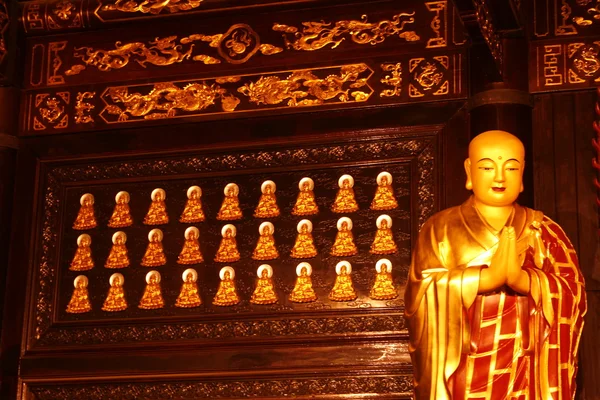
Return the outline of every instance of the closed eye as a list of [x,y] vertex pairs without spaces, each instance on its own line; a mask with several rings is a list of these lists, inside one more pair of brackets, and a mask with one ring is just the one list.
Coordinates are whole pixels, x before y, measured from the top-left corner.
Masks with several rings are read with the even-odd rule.
[[478,167],[479,169],[489,171],[495,169],[492,167]]

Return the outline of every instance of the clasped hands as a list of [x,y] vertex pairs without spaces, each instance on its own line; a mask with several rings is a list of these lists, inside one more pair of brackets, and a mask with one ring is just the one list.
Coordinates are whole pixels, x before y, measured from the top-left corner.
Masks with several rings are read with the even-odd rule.
[[505,285],[520,293],[525,294],[529,292],[529,275],[522,270],[523,256],[517,252],[517,241],[515,229],[511,226],[507,226],[502,229],[497,250],[492,257],[489,267],[481,269],[478,293],[483,293],[495,290]]

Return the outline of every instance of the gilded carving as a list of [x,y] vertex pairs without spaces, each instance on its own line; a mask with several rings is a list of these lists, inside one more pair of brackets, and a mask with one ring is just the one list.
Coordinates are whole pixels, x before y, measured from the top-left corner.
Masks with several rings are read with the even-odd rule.
[[595,83],[599,81],[600,61],[599,57],[600,49],[600,42],[594,42],[593,44],[575,43],[568,44],[567,51],[570,62],[570,66],[568,69],[568,82],[577,84],[586,82],[591,79],[595,79]]
[[563,84],[563,75],[561,71],[561,65],[558,58],[563,56],[562,51],[562,45],[558,44],[559,45],[545,45],[544,48],[543,60],[543,64],[544,86],[555,86]]
[[437,1],[433,2],[429,2],[425,3],[428,10],[435,13],[435,14],[430,24],[430,26],[435,36],[428,39],[426,48],[435,48],[447,46],[447,1]]
[[48,66],[47,81],[48,85],[57,85],[65,83],[63,75],[58,72],[62,65],[62,60],[60,56],[59,57],[59,52],[65,49],[67,43],[65,40],[60,42],[50,42],[48,46]]
[[87,101],[94,98],[96,92],[78,92],[75,105],[75,115],[74,119],[76,124],[83,124],[92,123],[94,120],[90,113],[96,106]]
[[177,36],[170,36],[162,38],[157,38],[147,44],[140,42],[123,43],[119,41],[115,43],[115,49],[108,50],[89,47],[75,48],[74,57],[82,60],[84,64],[74,64],[66,71],[66,75],[77,75],[90,66],[96,67],[100,71],[104,72],[123,68],[129,65],[131,59],[135,60],[139,65],[145,68],[147,63],[159,66],[168,66],[191,59],[206,64],[216,64],[221,63],[220,59],[204,54],[193,55],[195,42],[207,42],[209,47],[216,48],[219,55],[227,62],[233,64],[245,63],[258,52],[264,55],[274,55],[284,50],[271,44],[260,44],[259,36],[246,24],[232,25],[226,33],[213,35],[195,34],[181,38],[177,43]]
[[[592,22],[600,20],[600,0],[595,0],[596,2],[594,5],[586,10],[587,13],[591,19],[586,18],[579,16],[573,17],[573,21],[580,26],[587,26],[592,25]],[[591,0],[584,3],[582,1],[578,1],[579,5],[586,6],[591,2]]]
[[444,95],[449,93],[449,82],[446,78],[445,73],[449,68],[449,58],[446,56],[437,56],[428,61],[424,58],[411,59],[409,63],[409,71],[412,75],[412,81],[409,85],[409,97],[423,97],[428,91],[435,95]]
[[151,14],[155,15],[165,11],[169,13],[177,13],[182,11],[186,11],[194,9],[200,6],[203,0],[103,0],[98,8],[104,11],[118,11],[126,13],[134,13]]
[[51,126],[56,129],[62,129],[68,127],[68,116],[66,112],[66,107],[70,101],[70,92],[57,92],[55,97],[47,93],[41,94],[37,94],[35,98],[35,105],[38,115],[34,116],[34,130],[44,130]]
[[[257,81],[253,81],[238,88],[238,92],[248,97],[250,102],[259,105],[270,105],[279,104],[286,100],[288,107],[320,105],[329,100],[336,99],[340,102],[346,102],[352,100],[360,102],[368,100],[372,92],[367,83],[373,71],[365,64],[341,66],[339,75],[329,75],[321,80],[310,70],[293,71],[285,80],[275,76],[260,77]],[[366,85],[368,93],[354,89],[364,88]],[[367,76],[361,77],[364,72],[367,72]]]
[[122,399],[140,398],[140,393],[149,394],[143,398],[170,399],[234,399],[254,397],[267,398],[306,398],[316,396],[334,396],[370,394],[375,395],[384,394],[397,399],[410,399],[413,386],[411,373],[398,371],[394,375],[362,376],[344,377],[346,376],[286,379],[269,379],[236,381],[228,380],[185,382],[146,382],[124,383],[105,383],[45,385],[43,384],[29,385],[29,389],[39,400],[83,398],[87,400]]
[[[234,93],[239,93],[248,98],[248,102],[257,106],[276,105],[286,102],[286,107],[313,106],[329,103],[359,102],[368,101],[373,91],[367,82],[374,72],[365,64],[351,64],[346,66],[275,73],[265,76],[258,75],[245,77],[246,83],[234,85],[242,79],[239,75],[193,82],[165,82],[154,84],[146,95],[134,87],[109,87],[101,96],[106,105],[100,114],[105,121],[109,123],[149,119],[173,118],[200,114],[204,112],[230,112],[237,111],[241,101]],[[220,110],[216,108],[217,101],[221,104]],[[116,119],[109,117],[116,114]]]
[[411,13],[402,13],[394,15],[391,20],[384,20],[374,23],[368,22],[368,15],[362,15],[360,20],[345,20],[334,22],[336,24],[311,21],[302,23],[303,27],[301,32],[297,27],[275,23],[272,29],[278,32],[283,32],[283,37],[287,48],[302,51],[312,51],[321,49],[329,45],[332,49],[336,49],[348,36],[354,43],[375,45],[384,42],[387,38],[396,36],[410,42],[421,40],[415,31],[405,31],[405,25],[415,23],[415,11]]
[[70,1],[66,0],[63,0],[58,3],[55,6],[53,10],[53,14],[57,16],[60,19],[64,21],[69,20],[73,11],[75,7]]
[[388,97],[399,96],[401,95],[402,73],[402,67],[400,62],[395,64],[391,63],[389,64],[382,64],[381,67],[383,71],[392,73],[386,75],[381,79],[381,83],[388,86],[392,86],[392,89],[384,89],[380,94],[381,97]]
[[60,231],[59,223],[64,185],[76,185],[80,182],[116,181],[124,176],[137,179],[154,176],[169,177],[201,173],[233,173],[260,168],[271,168],[284,165],[291,168],[304,165],[308,162],[321,165],[336,164],[343,162],[380,162],[393,158],[415,159],[415,186],[419,199],[414,213],[420,225],[432,215],[435,202],[435,139],[430,137],[414,138],[398,134],[381,139],[326,146],[320,145],[219,153],[205,153],[158,159],[154,158],[104,162],[92,165],[86,164],[57,166],[47,170],[43,206],[43,231],[36,245],[40,259],[35,260],[37,267],[35,278],[37,298],[33,299],[32,332],[26,348],[72,345],[116,344],[155,341],[244,339],[316,335],[335,335],[385,333],[399,334],[406,330],[401,310],[389,310],[384,313],[366,314],[358,307],[348,314],[331,316],[325,309],[322,314],[308,316],[303,312],[297,315],[277,316],[272,319],[216,319],[180,322],[169,319],[158,324],[152,323],[100,325],[93,326],[73,324],[68,327],[61,325],[50,326],[57,302],[55,282],[57,277],[57,249]]
[[42,12],[40,3],[29,3],[25,7],[23,22],[25,26],[25,31],[36,30],[44,29],[44,21],[42,17]]
[[561,22],[559,26],[558,21],[555,29],[555,33],[557,36],[566,35],[572,35],[577,34],[577,30],[575,26],[569,23],[571,17],[572,9],[567,0],[561,0],[560,12]]
[[82,2],[78,0],[77,4],[69,0],[62,0],[48,3],[46,13],[45,11],[47,26],[50,30],[57,30],[65,28],[79,28],[83,27],[82,10]]

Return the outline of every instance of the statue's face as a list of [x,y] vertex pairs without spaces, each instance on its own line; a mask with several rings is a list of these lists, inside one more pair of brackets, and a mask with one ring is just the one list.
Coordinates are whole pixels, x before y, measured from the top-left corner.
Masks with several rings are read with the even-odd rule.
[[197,199],[198,198],[198,194],[197,191],[193,191],[192,190],[191,195],[190,197],[193,199]]
[[266,194],[271,194],[272,192],[272,186],[270,185],[266,185],[265,190]]
[[123,244],[123,237],[120,235],[119,234],[116,238],[116,244],[120,245]]
[[163,200],[162,195],[162,193],[161,192],[157,192],[155,196],[155,201],[161,201]]
[[308,232],[308,228],[307,224],[303,224],[301,227],[301,231],[302,233],[306,233]]
[[157,242],[159,241],[159,237],[158,233],[154,232],[156,233],[153,233],[151,237],[153,242]]
[[522,178],[525,161],[524,156],[524,148],[521,142],[515,137],[505,132],[499,131],[491,131],[482,134],[474,139],[470,146],[469,157],[465,162],[465,169],[467,173],[467,187],[472,186],[473,193],[476,200],[486,205],[500,207],[510,205],[515,202],[519,194],[523,189]]
[[381,272],[384,273],[388,272],[387,271],[387,266],[386,264],[382,264],[381,268]]
[[306,275],[307,277],[308,272],[306,267],[302,267],[301,270],[301,276],[305,277]]
[[228,190],[228,196],[232,197],[235,196],[235,192],[233,188],[230,187]]
[[119,204],[123,204],[126,203],[126,197],[123,195],[118,198],[118,202]]
[[262,232],[263,235],[268,235],[270,234],[270,230],[269,226],[264,226]]
[[340,275],[343,275],[347,273],[347,268],[344,264],[340,269]]
[[386,229],[388,226],[387,220],[386,219],[382,219],[381,223],[381,227],[382,229]]
[[90,206],[91,204],[91,199],[89,197],[85,197],[83,202],[85,206]]
[[187,274],[186,277],[186,281],[189,282],[193,282],[193,275],[191,272]]
[[262,278],[267,278],[268,276],[268,271],[265,269],[263,269],[261,273]]
[[383,176],[381,180],[381,185],[384,186],[388,184],[387,180],[387,176]]
[[342,184],[342,185],[344,189],[348,189],[349,188],[349,184],[350,184],[348,179],[345,179]]
[[229,280],[230,278],[230,273],[229,271],[225,271],[224,276],[224,280]]
[[196,233],[195,231],[191,230],[188,235],[188,238],[191,240],[193,240],[197,238]]
[[150,283],[157,283],[157,276],[153,274],[152,276],[151,274],[149,281],[150,279]]
[[226,238],[227,237],[231,237],[232,235],[232,230],[229,228],[228,228],[225,233]]
[[119,286],[121,285],[121,281],[119,277],[115,277],[115,279],[113,281],[113,286]]
[[304,182],[303,185],[303,190],[306,191],[310,190],[310,187],[308,182]]
[[342,221],[342,227],[341,227],[343,231],[348,230],[348,224],[345,220],[343,223]]

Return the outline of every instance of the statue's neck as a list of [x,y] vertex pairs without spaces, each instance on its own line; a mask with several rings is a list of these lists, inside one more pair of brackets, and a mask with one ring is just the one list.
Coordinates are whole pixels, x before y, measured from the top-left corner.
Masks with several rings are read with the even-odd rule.
[[498,232],[507,225],[512,214],[514,209],[514,205],[512,204],[505,206],[492,206],[484,204],[480,202],[475,198],[473,197],[474,205],[481,217],[491,228]]

